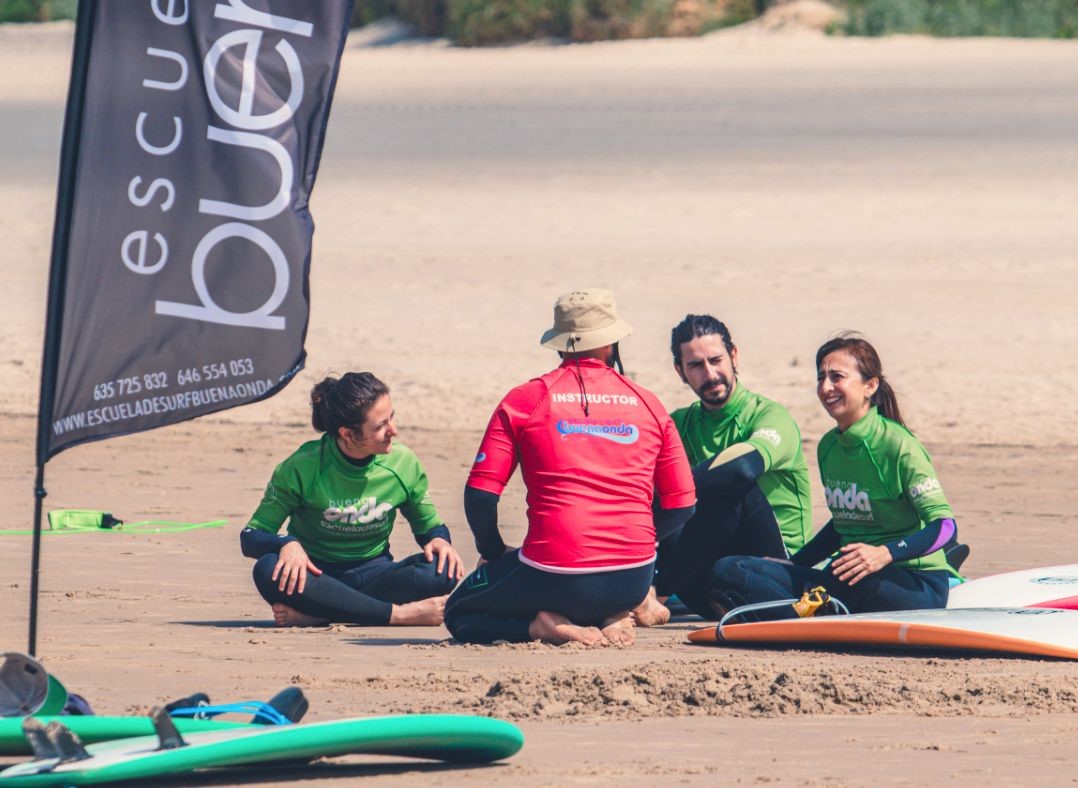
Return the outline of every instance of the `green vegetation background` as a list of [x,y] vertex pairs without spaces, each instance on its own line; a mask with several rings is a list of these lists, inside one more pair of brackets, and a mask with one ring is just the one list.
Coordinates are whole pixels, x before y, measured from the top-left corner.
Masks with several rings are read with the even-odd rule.
[[[359,26],[390,16],[400,17],[424,37],[446,37],[460,46],[494,45],[548,38],[580,42],[645,37],[698,35],[756,18],[778,0],[357,0],[352,24]],[[846,22],[834,26],[829,33],[874,36],[898,33],[944,36],[994,36],[1072,38],[1078,35],[1078,0],[842,0],[836,4],[846,13]],[[77,0],[0,0],[0,22],[32,22],[74,18]]]
[[0,22],[39,22],[60,19],[74,19],[78,0],[0,0]]
[[1052,38],[1073,38],[1078,32],[1078,0],[850,0],[845,4],[848,20],[842,31],[850,35],[878,36],[894,33],[921,34],[944,37],[969,36],[996,36]]

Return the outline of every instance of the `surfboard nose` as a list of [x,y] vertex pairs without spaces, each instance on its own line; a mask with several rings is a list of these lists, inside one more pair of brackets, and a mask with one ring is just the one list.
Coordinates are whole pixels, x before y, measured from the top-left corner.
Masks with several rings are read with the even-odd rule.
[[702,644],[713,644],[723,642],[719,634],[717,625],[715,626],[693,631],[688,634],[688,640],[693,643]]
[[56,715],[60,713],[67,701],[68,693],[62,684],[47,672],[41,664],[28,655],[16,652],[5,652],[0,667],[0,717],[19,717],[35,714],[46,716]]

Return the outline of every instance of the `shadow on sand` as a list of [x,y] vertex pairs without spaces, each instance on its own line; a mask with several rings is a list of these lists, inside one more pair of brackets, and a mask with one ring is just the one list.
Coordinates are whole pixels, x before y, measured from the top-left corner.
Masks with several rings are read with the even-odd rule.
[[255,766],[244,766],[199,770],[193,774],[179,775],[171,777],[154,777],[155,786],[190,786],[195,780],[199,786],[223,786],[242,785],[246,783],[296,783],[317,780],[337,780],[413,774],[416,780],[423,780],[425,775],[464,769],[485,769],[496,768],[503,764],[455,764],[424,762],[401,762],[397,761],[361,764],[337,764],[325,762],[304,763],[294,761]]
[[[346,641],[356,645],[385,646],[417,645],[422,646],[435,646],[447,642],[455,644],[452,640],[443,636],[437,637],[390,637],[357,635]],[[243,619],[245,620],[194,620],[169,622],[177,625],[241,630],[256,629],[273,630],[277,629],[272,620]],[[293,628],[297,631],[319,632],[340,634],[343,630],[350,633],[362,631],[362,627],[337,624],[313,627],[303,627]]]
[[229,620],[175,621],[169,623],[180,625],[221,628],[240,629],[254,628],[259,629],[275,629],[274,622],[270,619],[245,619],[243,620]]
[[455,646],[457,642],[443,637],[435,638],[408,638],[404,637],[398,638],[374,637],[356,637],[344,642],[347,642],[355,645],[372,646],[399,646],[403,645],[424,646],[437,646],[447,642]]

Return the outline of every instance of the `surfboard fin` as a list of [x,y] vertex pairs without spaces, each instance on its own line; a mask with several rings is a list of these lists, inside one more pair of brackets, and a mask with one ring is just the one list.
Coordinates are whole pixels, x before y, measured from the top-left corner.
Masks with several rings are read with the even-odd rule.
[[50,740],[48,736],[46,726],[34,717],[25,717],[22,723],[22,729],[24,737],[30,746],[36,761],[52,759],[59,759],[60,754]]
[[59,764],[84,760],[91,757],[78,736],[60,722],[52,721],[45,728],[45,732],[49,741],[55,750]]
[[945,548],[945,556],[948,563],[957,573],[970,554],[970,547],[963,543],[957,543],[949,548]]
[[166,750],[177,749],[187,745],[164,707],[155,707],[151,712],[151,717],[155,732],[159,740],[158,750]]
[[[268,701],[268,705],[272,707],[293,723],[298,723],[309,709],[309,703],[300,687],[292,686],[279,692]],[[252,722],[259,723],[264,721],[256,715]]]

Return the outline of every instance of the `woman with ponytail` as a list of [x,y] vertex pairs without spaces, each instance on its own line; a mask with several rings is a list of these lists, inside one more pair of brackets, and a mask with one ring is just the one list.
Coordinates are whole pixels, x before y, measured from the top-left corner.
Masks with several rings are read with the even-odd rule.
[[[446,598],[463,574],[462,561],[450,543],[450,535],[429,497],[427,477],[414,452],[392,440],[398,434],[388,387],[372,374],[349,372],[340,378],[328,377],[311,389],[312,427],[324,435],[303,445],[276,468],[261,503],[240,536],[243,555],[257,559],[253,572],[256,588],[271,606],[277,626],[313,626],[334,622],[364,625],[441,625]],[[394,562],[388,543],[398,509],[404,515],[422,552]],[[286,534],[278,534],[287,519]]]
[[[956,543],[957,527],[929,456],[917,438],[905,427],[894,391],[884,375],[878,354],[867,340],[852,334],[843,334],[821,345],[816,355],[818,399],[837,425],[820,440],[816,453],[831,519],[789,562],[732,556],[717,563],[712,580],[716,605],[723,607],[801,597],[803,590],[821,585],[854,613],[946,607],[949,581],[969,549]],[[767,618],[798,616],[791,606],[768,611]],[[830,557],[830,564],[824,570],[812,568]]]

